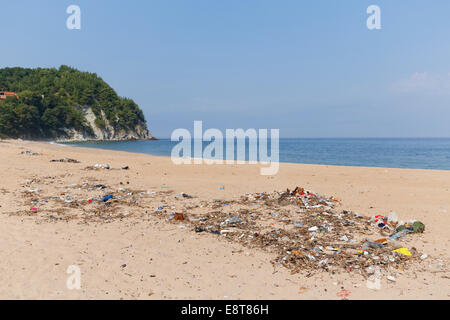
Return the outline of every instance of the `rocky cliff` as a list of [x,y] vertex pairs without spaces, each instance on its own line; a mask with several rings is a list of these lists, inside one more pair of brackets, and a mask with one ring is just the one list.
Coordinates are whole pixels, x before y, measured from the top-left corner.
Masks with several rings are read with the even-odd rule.
[[[82,111],[88,125],[88,129],[77,130],[73,128],[69,129],[65,127],[64,134],[55,137],[57,142],[70,142],[93,141],[121,141],[144,140],[155,140],[148,129],[145,123],[139,123],[134,128],[128,129],[114,128],[106,117],[104,112],[101,110],[101,116],[97,117],[90,106],[85,106],[80,108]],[[104,125],[100,127],[97,125],[98,119],[104,121]]]

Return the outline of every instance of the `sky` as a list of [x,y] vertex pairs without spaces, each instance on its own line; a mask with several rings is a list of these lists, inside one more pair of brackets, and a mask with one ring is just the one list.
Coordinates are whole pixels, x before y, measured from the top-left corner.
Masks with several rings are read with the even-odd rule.
[[[158,138],[168,138],[174,129],[185,128],[193,131],[193,120],[203,120],[203,128],[255,128],[280,129],[280,137],[450,137],[450,1],[446,0],[344,0],[130,0],[125,2],[117,0],[0,0],[2,9],[0,28],[3,36],[0,53],[0,67],[58,67],[63,64],[98,74],[122,96],[130,97],[143,109],[151,133]],[[68,30],[66,8],[77,4],[81,10],[81,30]],[[366,23],[369,16],[366,11],[369,5],[378,5],[381,10],[381,30],[368,30]]]

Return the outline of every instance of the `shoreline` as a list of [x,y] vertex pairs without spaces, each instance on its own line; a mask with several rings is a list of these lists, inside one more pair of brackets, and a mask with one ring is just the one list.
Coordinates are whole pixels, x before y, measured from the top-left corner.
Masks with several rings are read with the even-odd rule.
[[[0,169],[4,174],[0,188],[0,252],[12,253],[2,257],[0,279],[5,285],[0,288],[0,298],[45,298],[73,299],[88,298],[111,299],[117,298],[134,299],[228,299],[339,299],[339,288],[344,287],[352,293],[350,299],[446,299],[450,298],[448,265],[450,240],[448,232],[450,201],[450,172],[444,170],[410,169],[390,169],[374,167],[353,167],[280,163],[280,172],[275,176],[259,176],[259,165],[174,165],[169,157],[92,148],[68,148],[48,143],[10,140],[0,144]],[[152,216],[156,206],[165,201],[169,207],[175,194],[186,193],[194,197],[193,201],[234,201],[244,194],[291,189],[299,185],[308,190],[341,199],[342,209],[351,210],[366,216],[396,212],[401,220],[418,219],[426,225],[425,233],[413,237],[405,244],[430,255],[420,266],[412,265],[404,270],[391,270],[397,281],[382,280],[382,290],[376,291],[368,289],[363,278],[350,274],[335,274],[323,272],[308,278],[301,274],[293,275],[283,268],[274,270],[270,262],[273,256],[265,251],[247,248],[210,234],[198,233]],[[41,196],[50,199],[61,194],[85,198],[89,196],[86,190],[70,187],[74,184],[82,185],[83,181],[110,186],[116,193],[119,188],[156,191],[158,200],[145,209],[137,209],[132,206],[122,208],[130,213],[129,217],[105,223],[91,222],[85,223],[79,219],[63,221],[48,220],[43,217],[59,214],[63,217],[78,212],[83,206],[66,207],[62,212],[46,204],[34,215],[25,201],[23,191],[39,188]],[[67,265],[80,265],[83,273],[83,287],[81,291],[68,291],[65,287]],[[97,163],[109,164],[113,170],[85,170]],[[82,163],[50,162],[62,158],[76,159]],[[92,190],[94,196],[103,195],[102,191]]]
[[18,141],[18,142],[22,141],[27,142],[25,141],[32,142],[43,142],[43,143],[47,142],[52,143],[50,142],[59,143],[74,143],[95,142],[120,142],[141,141],[156,141],[161,140],[153,136],[149,138],[139,139],[132,138],[128,139],[107,140],[91,139],[78,140],[64,139],[56,139],[56,140],[52,138],[46,139],[36,138],[38,139],[9,138],[9,137],[4,138],[0,138],[0,142],[3,141]]
[[[375,166],[355,165],[353,166],[347,165],[325,164],[311,163],[289,162],[278,161],[279,164],[295,165],[318,166],[334,167],[357,168],[375,168],[382,169],[405,170],[419,170],[445,172],[450,172],[450,169],[439,169],[415,168],[395,167]],[[105,148],[91,147],[85,147],[78,145],[71,145],[71,143],[77,143],[81,144],[85,142],[97,142],[95,141],[71,142],[61,142],[52,141],[56,145],[87,149],[103,150],[107,151],[118,152],[123,152],[131,154],[147,155],[155,157],[170,158],[172,157],[168,155],[158,155],[154,154],[112,149]],[[224,163],[220,165],[236,165],[236,159],[234,164],[230,164]],[[266,165],[271,163],[266,163],[258,162],[259,165]],[[97,141],[100,142],[122,142],[120,141]],[[247,159],[244,165],[251,165]],[[146,140],[133,140],[136,141],[148,141]],[[191,157],[190,160],[192,161],[196,159]],[[155,141],[159,141],[161,139],[155,139]],[[22,141],[28,141],[27,139]],[[204,160],[203,158],[200,159]]]

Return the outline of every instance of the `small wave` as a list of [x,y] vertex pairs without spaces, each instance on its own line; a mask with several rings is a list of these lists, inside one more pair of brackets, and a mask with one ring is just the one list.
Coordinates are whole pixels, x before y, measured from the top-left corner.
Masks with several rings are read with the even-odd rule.
[[60,146],[67,147],[68,145],[62,143],[54,142],[56,141],[53,141],[49,142],[49,144],[54,145]]

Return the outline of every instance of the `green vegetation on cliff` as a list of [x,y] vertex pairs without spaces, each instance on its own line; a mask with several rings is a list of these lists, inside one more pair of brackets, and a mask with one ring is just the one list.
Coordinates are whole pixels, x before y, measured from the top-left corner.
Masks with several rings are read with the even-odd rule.
[[12,97],[0,101],[0,136],[35,138],[52,138],[66,134],[64,129],[71,129],[91,135],[93,130],[85,118],[82,107],[91,107],[96,117],[95,125],[101,129],[105,127],[106,119],[115,130],[132,130],[139,125],[146,127],[144,116],[142,111],[132,99],[119,97],[112,88],[94,73],[82,72],[67,66],[61,66],[60,68],[42,69],[8,68],[0,69],[0,90],[17,92],[18,98]]

